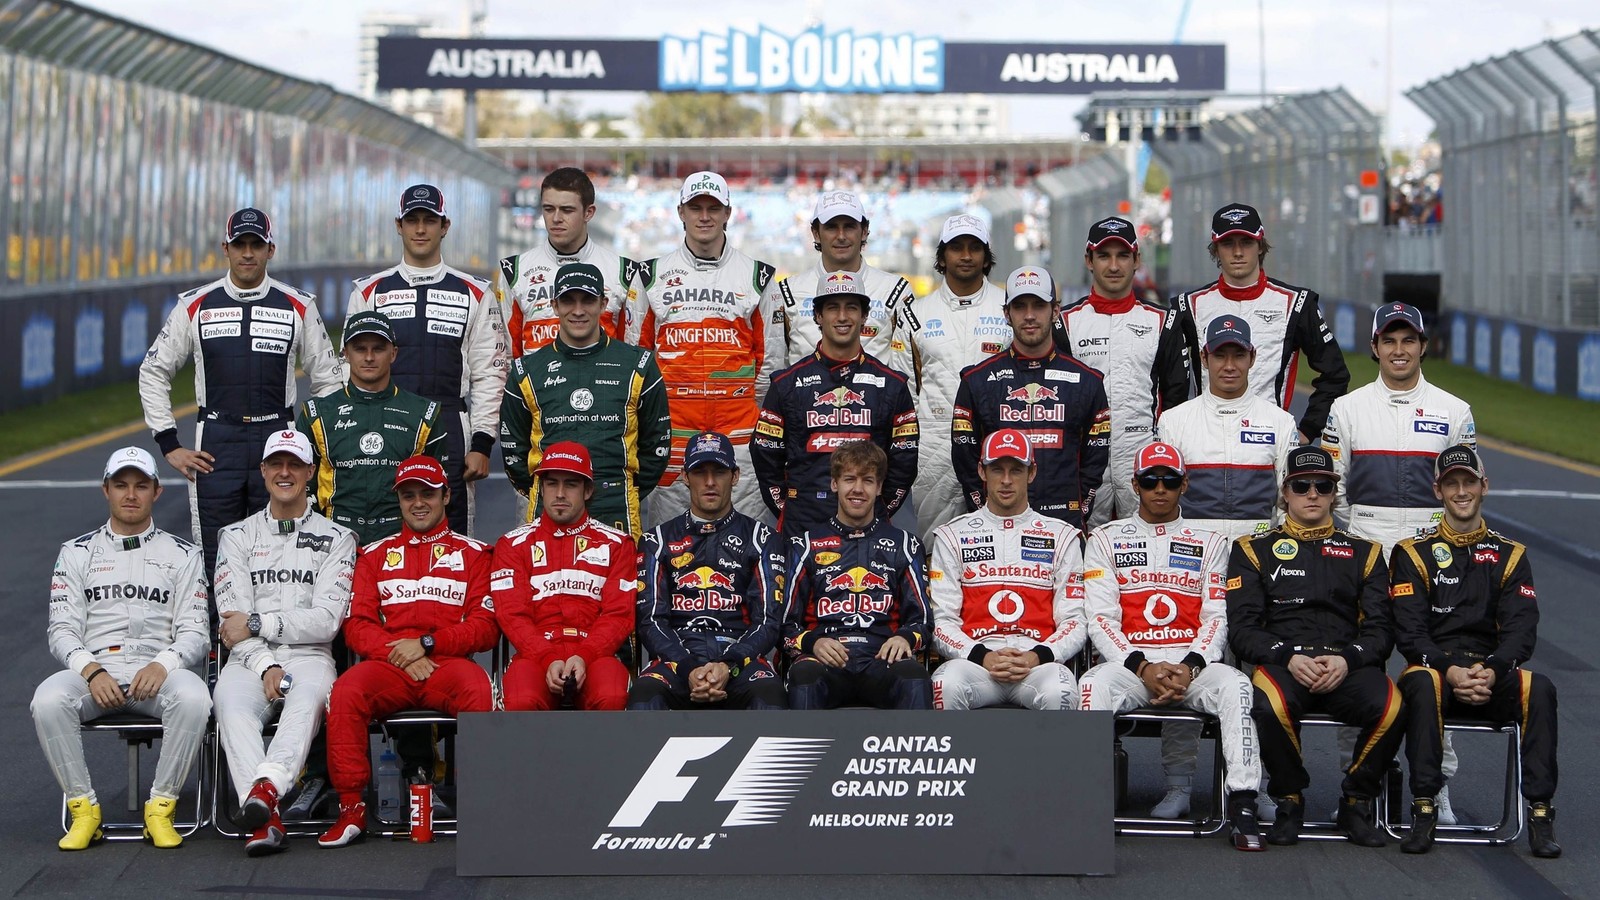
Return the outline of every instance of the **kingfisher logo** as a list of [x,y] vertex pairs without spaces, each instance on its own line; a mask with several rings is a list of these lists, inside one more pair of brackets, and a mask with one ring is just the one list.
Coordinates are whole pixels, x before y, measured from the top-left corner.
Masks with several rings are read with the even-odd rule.
[[[829,749],[832,738],[758,737],[715,797],[716,802],[734,802],[721,827],[737,827],[776,824]],[[684,802],[700,779],[681,772],[688,763],[712,757],[733,741],[731,736],[676,736],[668,739],[609,822],[608,828],[642,828],[659,804]],[[606,831],[596,838],[592,850],[651,849],[676,846],[660,842],[675,840],[671,835],[664,838],[621,836]]]

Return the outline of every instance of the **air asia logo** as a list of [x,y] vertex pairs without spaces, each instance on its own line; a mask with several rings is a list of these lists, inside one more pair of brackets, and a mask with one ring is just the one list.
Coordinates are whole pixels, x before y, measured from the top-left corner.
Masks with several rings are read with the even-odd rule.
[[[832,738],[758,737],[715,798],[717,802],[734,802],[721,827],[736,827],[776,823],[829,748]],[[685,764],[713,756],[733,739],[727,736],[670,737],[609,822],[609,828],[641,828],[659,803],[683,802],[700,778],[681,774]],[[597,837],[592,849],[658,848],[657,838],[619,838],[608,832]],[[701,848],[710,844],[709,836]]]

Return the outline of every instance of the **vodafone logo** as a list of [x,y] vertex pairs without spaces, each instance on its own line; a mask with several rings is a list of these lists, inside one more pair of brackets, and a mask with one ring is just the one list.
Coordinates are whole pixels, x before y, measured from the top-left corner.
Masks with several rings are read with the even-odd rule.
[[[1021,619],[1025,611],[1025,605],[1021,596],[1014,591],[1008,589],[995,592],[990,598],[988,605],[989,614],[997,623],[1008,624],[1013,623]],[[1174,617],[1176,612],[1174,607]]]
[[1176,619],[1178,612],[1177,604],[1167,595],[1163,593],[1154,593],[1147,599],[1144,609],[1144,615],[1148,623],[1154,626],[1166,626]]

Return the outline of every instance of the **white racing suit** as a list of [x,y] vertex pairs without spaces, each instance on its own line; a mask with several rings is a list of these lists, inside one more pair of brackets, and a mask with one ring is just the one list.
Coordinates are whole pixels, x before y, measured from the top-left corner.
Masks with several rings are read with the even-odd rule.
[[[208,598],[201,548],[152,526],[138,536],[115,535],[108,524],[63,544],[52,577],[48,631],[50,651],[65,668],[46,679],[34,693],[31,710],[41,746],[60,788],[69,799],[86,796],[96,804],[79,729],[82,724],[110,713],[129,712],[160,718],[163,727],[161,747],[150,796],[176,800],[196,758],[212,708],[204,679],[191,669],[203,663],[209,651]],[[125,689],[144,666],[156,662],[169,673],[155,697],[113,710],[102,709],[93,698],[82,671],[96,661]]]
[[[1016,516],[998,517],[986,506],[940,526],[934,533],[929,578],[936,650],[947,659],[933,674],[934,707],[944,709],[966,709],[1010,703],[1033,710],[1076,709],[1077,684],[1066,664],[1083,649],[1087,637],[1082,598],[1080,532],[1070,524],[1026,510]],[[982,663],[991,652],[1003,649],[1033,651],[1041,661],[1022,682],[1004,683],[995,679]]]
[[[232,611],[261,616],[260,635],[235,643],[215,687],[215,711],[221,744],[228,757],[230,775],[241,804],[258,778],[268,778],[282,796],[293,784],[304,765],[310,745],[319,728],[336,673],[330,647],[347,614],[357,547],[355,533],[308,508],[297,520],[274,520],[267,509],[222,529],[219,536],[219,559],[215,580],[218,615]],[[293,682],[280,705],[267,702],[262,685],[263,674],[276,664]],[[276,712],[278,727],[264,753],[262,731]]]
[[951,461],[951,426],[954,401],[963,369],[1011,346],[1012,334],[1004,312],[1004,290],[985,280],[980,291],[971,297],[954,296],[945,282],[931,294],[900,304],[895,332],[903,336],[913,360],[919,430],[919,472],[912,493],[918,536],[931,542],[933,530],[965,511],[965,501]]
[[1156,438],[1178,449],[1188,474],[1188,488],[1182,499],[1182,517],[1189,528],[1218,532],[1228,538],[1265,533],[1282,520],[1278,499],[1290,452],[1298,445],[1297,425],[1291,415],[1267,400],[1248,392],[1242,399],[1226,400],[1208,392],[1163,413],[1156,426]]
[[1191,529],[1184,519],[1153,525],[1136,516],[1114,521],[1090,533],[1085,553],[1084,592],[1091,640],[1104,661],[1082,678],[1083,709],[1121,711],[1149,705],[1151,696],[1136,673],[1143,661],[1177,663],[1199,669],[1180,704],[1219,718],[1228,791],[1256,791],[1261,775],[1253,718],[1253,686],[1241,672],[1220,662],[1226,645],[1226,573],[1230,544],[1215,532]]

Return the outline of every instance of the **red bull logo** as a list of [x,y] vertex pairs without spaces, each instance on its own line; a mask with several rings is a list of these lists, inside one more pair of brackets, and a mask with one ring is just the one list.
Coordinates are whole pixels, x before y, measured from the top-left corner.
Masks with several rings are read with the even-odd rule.
[[814,405],[819,406],[827,405],[837,407],[842,407],[852,405],[865,405],[868,398],[863,394],[847,387],[838,387],[830,391],[814,394]]
[[885,578],[863,567],[857,566],[829,579],[826,586],[829,591],[840,590],[848,590],[855,594],[870,591],[886,591],[891,587]]
[[734,582],[730,577],[710,566],[701,566],[676,575],[675,584],[677,588],[686,590],[719,588],[733,590]]
[[1028,385],[1010,390],[1006,396],[1006,400],[1015,400],[1033,404],[1042,402],[1046,400],[1059,400],[1059,392],[1054,388],[1034,383]]

